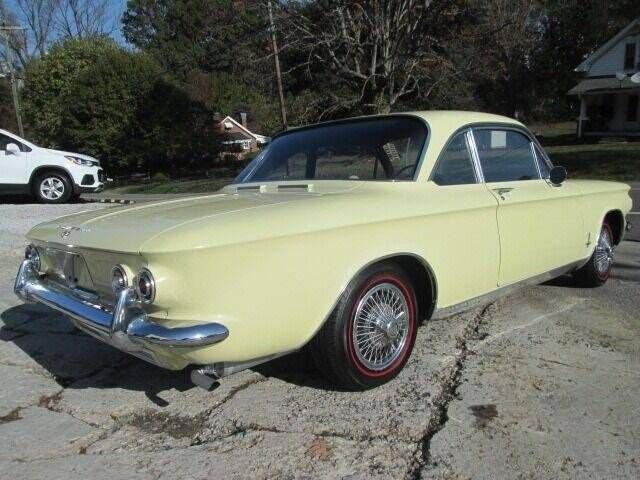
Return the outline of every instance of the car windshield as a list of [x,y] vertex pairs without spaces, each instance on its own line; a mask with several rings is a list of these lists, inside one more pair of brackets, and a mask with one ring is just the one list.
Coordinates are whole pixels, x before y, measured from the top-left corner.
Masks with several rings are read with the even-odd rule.
[[376,118],[333,123],[295,130],[275,138],[273,142],[243,170],[233,183],[300,180],[352,180],[371,181],[412,180],[424,145],[427,139],[428,130],[424,122],[414,117],[402,116],[389,116]]

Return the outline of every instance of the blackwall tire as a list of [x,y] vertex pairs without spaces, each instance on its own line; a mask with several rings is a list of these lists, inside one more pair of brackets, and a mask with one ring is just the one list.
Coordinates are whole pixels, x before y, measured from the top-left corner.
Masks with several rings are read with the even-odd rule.
[[53,204],[59,204],[68,202],[73,197],[73,187],[69,178],[64,174],[57,172],[45,172],[37,176],[33,185],[33,191],[35,196],[40,203]]

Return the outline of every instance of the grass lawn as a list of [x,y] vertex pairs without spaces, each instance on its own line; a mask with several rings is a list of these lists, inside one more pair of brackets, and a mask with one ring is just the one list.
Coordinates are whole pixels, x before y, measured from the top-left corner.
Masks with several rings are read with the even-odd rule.
[[[575,121],[549,124],[535,125],[531,128],[543,145],[554,164],[566,166],[570,178],[581,178],[624,181],[640,181],[640,141],[632,142],[621,140],[603,140],[595,144],[578,143],[575,134],[576,129]],[[114,193],[147,193],[151,194],[174,193],[196,193],[213,192],[232,182],[233,177],[221,177],[196,180],[156,182],[118,187],[110,190]]]
[[581,145],[556,146],[546,148],[547,152],[554,164],[565,166],[568,172],[569,178],[580,178],[623,181],[623,182],[640,181],[640,142],[632,143]]
[[536,126],[532,126],[532,131],[537,135],[554,164],[566,167],[570,178],[580,178],[625,181],[640,181],[640,141],[609,140],[605,139],[593,144],[579,143],[575,136],[576,127],[574,122],[560,123]]
[[214,192],[232,182],[233,176],[226,178],[207,178],[199,180],[174,181],[162,182],[155,182],[144,184],[140,184],[117,187],[109,190],[111,193],[160,194],[191,193],[197,193]]

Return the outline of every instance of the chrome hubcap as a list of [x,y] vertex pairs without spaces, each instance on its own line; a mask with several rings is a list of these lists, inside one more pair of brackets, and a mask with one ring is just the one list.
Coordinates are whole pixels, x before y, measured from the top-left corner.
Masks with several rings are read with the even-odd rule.
[[60,198],[64,195],[65,187],[63,182],[59,178],[53,177],[47,177],[41,182],[40,187],[40,192],[44,198],[51,200],[56,200]]
[[383,370],[393,363],[400,355],[408,339],[409,325],[409,309],[407,301],[399,288],[390,283],[382,283],[369,290],[358,304],[355,315],[352,339],[356,354],[361,363],[370,370],[378,371]]
[[613,262],[613,254],[614,252],[610,235],[608,229],[602,228],[595,251],[595,265],[598,273],[603,274],[608,272]]

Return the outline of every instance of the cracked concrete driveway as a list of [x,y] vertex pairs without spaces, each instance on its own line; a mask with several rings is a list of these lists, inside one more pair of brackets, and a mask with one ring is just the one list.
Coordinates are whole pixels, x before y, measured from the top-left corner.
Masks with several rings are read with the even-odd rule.
[[334,391],[307,363],[303,355],[292,355],[222,380],[211,393],[191,386],[183,373],[165,371],[123,354],[75,330],[67,319],[44,307],[20,304],[10,289],[24,247],[23,234],[36,222],[99,205],[42,206],[1,204],[0,211],[0,373],[3,384],[0,394],[0,470],[2,478],[131,478],[135,479],[268,478],[511,478],[640,477],[640,243],[626,242],[619,248],[613,277],[605,287],[591,290],[574,288],[564,279],[524,290],[491,304],[445,320],[429,322],[419,330],[415,350],[404,372],[392,383],[364,393]]

